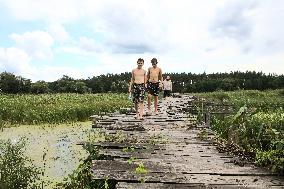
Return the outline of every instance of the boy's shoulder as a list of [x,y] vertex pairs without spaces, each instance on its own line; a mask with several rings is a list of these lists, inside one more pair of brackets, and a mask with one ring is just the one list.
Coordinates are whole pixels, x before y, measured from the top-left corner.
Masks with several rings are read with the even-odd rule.
[[146,70],[142,68],[142,70],[144,73],[144,75],[147,71]]
[[[138,71],[140,70],[137,68],[134,68],[132,71],[133,72]],[[143,69],[140,69],[141,70],[144,72],[146,72],[146,70],[142,68]]]

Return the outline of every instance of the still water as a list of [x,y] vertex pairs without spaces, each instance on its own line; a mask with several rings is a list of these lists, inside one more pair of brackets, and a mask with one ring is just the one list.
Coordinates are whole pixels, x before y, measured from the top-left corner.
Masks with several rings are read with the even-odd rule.
[[85,159],[87,156],[87,152],[79,145],[75,145],[79,142],[88,140],[88,137],[91,130],[91,121],[87,122],[80,122],[69,124],[52,125],[48,124],[42,125],[23,125],[15,127],[8,128],[4,128],[2,132],[0,130],[0,139],[5,140],[10,139],[16,143],[21,137],[25,137],[27,140],[26,150],[25,151],[27,156],[31,158],[34,162],[34,164],[38,167],[44,168],[44,177],[43,179],[45,183],[49,183],[47,188],[52,188],[56,183],[61,181],[70,173],[78,167],[80,159]]

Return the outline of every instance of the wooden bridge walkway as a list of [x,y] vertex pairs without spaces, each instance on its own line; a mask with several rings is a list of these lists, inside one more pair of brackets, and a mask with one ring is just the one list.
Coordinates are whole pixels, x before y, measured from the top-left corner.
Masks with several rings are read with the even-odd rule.
[[101,128],[106,132],[109,137],[107,142],[100,142],[93,144],[100,147],[100,153],[108,157],[107,160],[93,160],[93,171],[97,179],[107,179],[115,181],[115,189],[142,189],[151,188],[156,189],[165,188],[170,189],[183,188],[248,188],[284,188],[284,181],[283,176],[281,177],[257,167],[250,163],[241,166],[235,164],[235,157],[227,154],[218,152],[215,145],[207,141],[203,141],[198,138],[198,134],[203,127],[196,124],[196,115],[186,114],[184,111],[193,99],[189,96],[183,96],[180,98],[173,98],[168,101],[164,100],[159,103],[159,108],[160,114],[148,116],[142,121],[134,119],[134,115],[130,113],[122,114],[112,114],[101,119],[94,119],[93,128]]

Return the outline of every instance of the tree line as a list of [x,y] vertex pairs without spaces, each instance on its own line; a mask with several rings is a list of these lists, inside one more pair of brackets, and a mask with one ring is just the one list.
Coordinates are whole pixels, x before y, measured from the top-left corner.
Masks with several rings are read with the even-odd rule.
[[[19,94],[30,94],[59,93],[105,93],[107,92],[124,93],[128,92],[128,86],[132,73],[128,72],[117,74],[105,74],[85,79],[75,79],[64,74],[61,79],[51,82],[42,81],[33,82],[29,79],[6,72],[2,72],[0,75],[0,93]],[[251,71],[243,72],[235,71],[237,72],[223,73],[218,73],[206,74],[205,72],[201,74],[187,73],[165,73],[164,76],[168,75],[171,76],[173,84],[173,92],[187,93],[196,92],[210,92],[219,90],[230,91],[241,89],[249,90],[250,89],[260,90],[284,88],[284,75],[266,74],[259,72]]]

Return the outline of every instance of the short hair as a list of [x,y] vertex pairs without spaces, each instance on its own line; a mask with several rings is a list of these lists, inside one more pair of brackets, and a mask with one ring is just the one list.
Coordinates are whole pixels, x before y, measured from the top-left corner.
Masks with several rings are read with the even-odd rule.
[[151,63],[158,63],[157,59],[156,58],[152,58]]
[[144,59],[140,58],[138,58],[137,63],[142,61],[144,64]]

